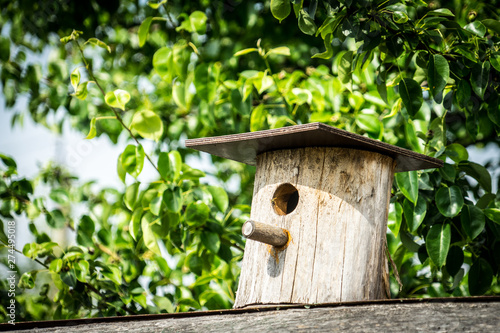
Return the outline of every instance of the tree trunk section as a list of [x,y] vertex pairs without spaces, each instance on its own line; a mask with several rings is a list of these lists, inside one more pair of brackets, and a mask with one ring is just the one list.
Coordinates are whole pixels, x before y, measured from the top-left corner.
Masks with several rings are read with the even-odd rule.
[[[290,239],[286,247],[280,249],[252,240],[247,239],[238,290],[234,307],[242,307],[253,304],[268,304],[299,303],[310,304],[377,299],[387,298],[388,271],[385,250],[388,208],[394,171],[394,160],[387,156],[372,152],[342,148],[311,148],[287,149],[264,153],[258,156],[251,213],[251,220],[257,221],[288,230]],[[295,207],[281,208],[291,196],[276,197],[287,182],[295,187],[298,193],[298,202],[292,203]]]

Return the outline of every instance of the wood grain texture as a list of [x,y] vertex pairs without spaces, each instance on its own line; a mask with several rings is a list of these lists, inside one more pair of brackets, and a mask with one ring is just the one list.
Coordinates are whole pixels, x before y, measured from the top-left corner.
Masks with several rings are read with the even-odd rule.
[[321,123],[310,123],[280,128],[253,132],[187,140],[186,147],[206,152],[217,156],[234,160],[251,165],[257,165],[257,156],[265,152],[286,149],[313,147],[337,147],[355,149],[376,152],[393,158],[396,162],[395,172],[399,172],[442,167],[444,161],[399,147],[340,129]]
[[132,332],[202,332],[206,333],[215,332],[270,332],[274,333],[303,332],[380,332],[389,333],[412,332],[500,332],[500,322],[498,315],[500,311],[500,302],[462,302],[456,301],[405,303],[402,299],[400,303],[380,304],[322,307],[306,309],[301,308],[263,310],[244,313],[232,313],[227,310],[203,315],[190,316],[186,313],[83,319],[59,321],[55,323],[45,322],[18,323],[14,326],[7,324],[0,324],[0,331],[16,329],[20,332],[82,333],[101,332],[111,333]]
[[[284,251],[278,251],[265,244],[249,240],[246,244],[239,285],[234,308],[255,304],[299,303],[310,304],[344,301],[378,299],[386,297],[387,264],[385,256],[385,237],[389,199],[394,171],[394,159],[377,153],[343,148],[313,148],[288,149],[264,153],[258,156],[251,213],[251,219],[289,230],[291,241]],[[296,209],[285,215],[278,215],[273,208],[272,199],[278,187],[286,182],[298,189],[299,199]]]
[[277,247],[282,247],[286,245],[288,241],[288,235],[286,231],[280,228],[272,226],[271,225],[258,222],[251,220],[247,220],[242,227],[242,232],[243,236],[249,239],[257,241],[271,245]]

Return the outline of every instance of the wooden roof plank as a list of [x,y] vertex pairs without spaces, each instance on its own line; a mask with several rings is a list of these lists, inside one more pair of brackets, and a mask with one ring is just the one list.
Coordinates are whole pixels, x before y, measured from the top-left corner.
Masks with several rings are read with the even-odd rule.
[[309,147],[338,147],[365,150],[375,152],[392,157],[396,162],[396,172],[438,168],[443,165],[443,161],[396,146],[343,130],[321,123],[306,124],[260,131],[229,135],[186,140],[186,147],[202,151],[224,158],[230,159],[250,165],[255,165],[257,155],[269,151]]

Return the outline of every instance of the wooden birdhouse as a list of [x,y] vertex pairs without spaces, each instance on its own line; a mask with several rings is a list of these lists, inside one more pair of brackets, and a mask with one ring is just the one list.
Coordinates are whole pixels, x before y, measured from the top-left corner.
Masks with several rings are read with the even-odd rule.
[[312,123],[277,129],[215,137],[187,140],[186,146],[215,155],[256,166],[255,180],[250,220],[243,225],[242,231],[247,240],[234,308],[262,304],[312,304],[389,298],[389,273],[385,249],[389,202],[394,173],[398,172],[439,167],[443,164],[440,160],[319,123]]

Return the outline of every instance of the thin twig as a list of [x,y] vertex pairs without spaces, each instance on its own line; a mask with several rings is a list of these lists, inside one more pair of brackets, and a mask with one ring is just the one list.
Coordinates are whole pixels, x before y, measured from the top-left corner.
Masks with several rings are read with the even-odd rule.
[[[80,52],[82,59],[89,74],[92,79],[101,92],[104,98],[106,94],[104,90],[95,76],[93,72],[84,55],[83,50],[80,45],[77,39],[74,39],[74,43],[75,42]],[[116,109],[108,105],[108,106],[115,115],[117,119],[122,126],[122,127],[126,129],[129,134],[134,140],[138,145],[142,147],[142,144],[138,140],[129,127],[126,126]],[[166,181],[161,174],[158,168],[147,153],[144,154],[152,166],[156,169],[162,180]]]
[[288,112],[291,112],[290,107],[282,91],[280,90],[277,79],[275,78],[273,74],[269,63],[266,57],[264,55],[263,59],[271,77],[275,83],[278,94],[280,95],[283,100],[285,105]]
[[392,257],[388,248],[387,241],[385,243],[385,249],[390,262],[393,270],[394,276],[396,279],[399,285],[399,291],[400,293],[403,289],[403,284],[400,278],[398,270],[396,265],[392,258]]

